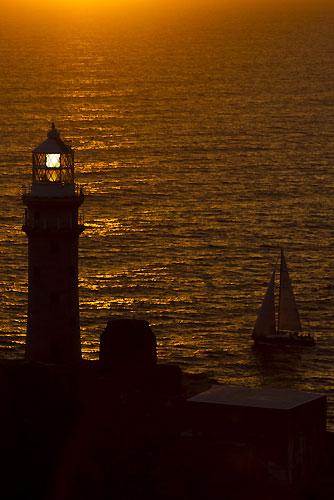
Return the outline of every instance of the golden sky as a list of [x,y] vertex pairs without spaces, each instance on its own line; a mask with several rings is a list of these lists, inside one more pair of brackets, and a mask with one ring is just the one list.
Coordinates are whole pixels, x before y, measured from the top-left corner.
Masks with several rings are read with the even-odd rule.
[[271,11],[279,15],[286,9],[298,9],[302,12],[315,9],[319,11],[326,6],[334,9],[334,0],[55,0],[51,1],[43,0],[1,0],[1,10],[0,25],[14,26],[18,23],[38,29],[38,23],[40,19],[44,26],[53,21],[55,26],[62,25],[67,21],[71,24],[73,30],[76,23],[77,27],[81,22],[88,24],[94,29],[94,20],[98,22],[102,21],[114,26],[122,25],[134,27],[138,23],[159,27],[161,21],[165,24],[171,22],[176,18],[179,23],[186,20],[188,24],[194,19],[217,19],[216,13],[225,16],[230,12],[240,12],[257,14],[257,10],[266,11]]
[[115,10],[138,11],[142,10],[146,11],[186,10],[190,10],[214,8],[224,9],[261,7],[267,9],[273,7],[285,8],[291,6],[308,7],[313,6],[318,7],[322,5],[329,5],[333,4],[333,0],[57,0],[50,2],[43,0],[2,0],[2,5],[8,9],[19,13],[19,11],[42,12],[57,13],[61,8],[64,13],[75,10],[88,10],[106,9],[110,11]]

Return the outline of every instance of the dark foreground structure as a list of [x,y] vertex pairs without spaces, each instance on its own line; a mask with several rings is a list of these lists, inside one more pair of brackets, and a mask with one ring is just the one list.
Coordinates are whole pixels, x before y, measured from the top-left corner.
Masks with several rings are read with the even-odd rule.
[[1,449],[1,499],[64,500],[102,500],[106,499],[129,500],[165,499],[184,500],[224,498],[229,499],[332,499],[334,458],[332,436],[325,431],[326,412],[325,397],[319,395],[213,385],[205,376],[184,374],[177,366],[157,364],[154,335],[146,321],[123,320],[109,322],[101,337],[100,361],[82,361],[72,364],[53,364],[31,363],[22,360],[0,361],[0,385],[2,408],[0,415]]
[[[269,389],[261,389],[238,386],[224,386],[214,385],[208,390],[190,398],[185,402],[186,419],[190,424],[190,431],[185,456],[189,457],[192,469],[201,475],[200,458],[209,464],[209,484],[218,486],[223,475],[225,479],[225,486],[234,491],[242,476],[244,481],[250,483],[257,479],[258,485],[264,487],[266,483],[277,483],[276,490],[283,486],[290,487],[295,492],[302,491],[317,472],[325,446],[326,426],[326,397],[322,395]],[[267,491],[268,497],[273,498],[276,493]]]

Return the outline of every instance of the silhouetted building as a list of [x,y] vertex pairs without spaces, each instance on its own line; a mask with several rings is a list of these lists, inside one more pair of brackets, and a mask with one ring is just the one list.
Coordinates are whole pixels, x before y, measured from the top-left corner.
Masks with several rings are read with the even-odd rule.
[[[212,487],[224,484],[236,489],[243,490],[243,494],[235,498],[245,498],[247,488],[263,489],[267,485],[271,485],[271,494],[251,496],[254,498],[285,498],[285,496],[276,496],[273,485],[289,484],[302,489],[314,478],[322,459],[326,434],[326,396],[319,394],[287,391],[265,388],[253,388],[242,386],[214,385],[207,391],[196,395],[186,400],[186,413],[187,431],[183,437],[184,450],[193,476],[198,478],[201,474]],[[301,498],[293,496],[288,498]]]
[[27,206],[23,231],[27,234],[29,243],[28,258],[29,262],[28,313],[26,350],[25,356],[28,361],[52,363],[75,362],[81,359],[78,287],[78,239],[84,227],[78,217],[78,209],[84,200],[84,195],[74,181],[74,151],[60,139],[59,133],[53,123],[47,139],[32,152],[32,184],[23,195],[23,203]]
[[100,337],[100,361],[111,368],[118,369],[122,367],[129,371],[145,372],[156,367],[157,360],[156,347],[156,338],[151,329],[148,322],[144,320],[130,319],[115,319],[108,322],[106,327]]

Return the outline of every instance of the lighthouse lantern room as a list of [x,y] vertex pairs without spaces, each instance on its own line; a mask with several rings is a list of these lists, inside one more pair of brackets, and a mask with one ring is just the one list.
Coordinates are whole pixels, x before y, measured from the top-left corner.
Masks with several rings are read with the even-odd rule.
[[71,147],[63,142],[53,123],[46,140],[39,146],[34,149],[32,156],[32,183],[23,195],[23,202],[26,206],[25,221],[22,229],[28,237],[28,310],[26,352],[25,356],[28,361],[50,363],[69,363],[81,360],[78,284],[78,246],[79,236],[84,229],[77,212],[84,199],[83,191],[74,182],[74,153]]

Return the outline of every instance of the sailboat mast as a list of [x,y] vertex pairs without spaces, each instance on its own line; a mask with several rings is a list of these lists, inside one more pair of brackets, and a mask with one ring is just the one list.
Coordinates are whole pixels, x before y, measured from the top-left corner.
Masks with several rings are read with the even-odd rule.
[[283,253],[283,248],[281,248],[281,253],[280,272],[280,278],[279,291],[279,295],[278,314],[278,333],[280,330],[280,318],[281,304],[281,300],[282,282],[282,271]]

